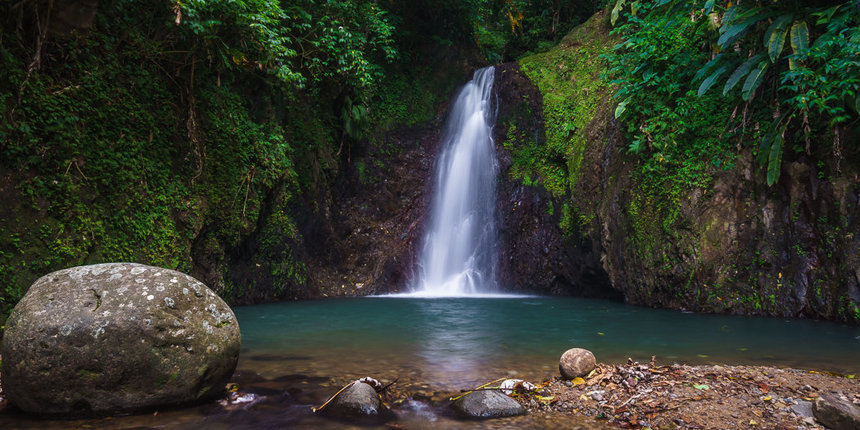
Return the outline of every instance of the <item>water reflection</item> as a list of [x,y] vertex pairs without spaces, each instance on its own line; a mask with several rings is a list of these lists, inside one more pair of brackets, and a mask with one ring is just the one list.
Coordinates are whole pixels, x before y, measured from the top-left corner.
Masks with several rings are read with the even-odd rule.
[[[471,306],[472,299],[436,299],[415,301],[416,315],[420,322],[415,340],[417,355],[425,362],[425,371],[436,381],[444,381],[449,382],[464,379],[464,375],[475,375],[485,364],[487,359],[502,353],[499,348],[505,333],[498,330],[498,324],[493,324],[494,315],[481,306]],[[490,327],[497,327],[495,331]]]

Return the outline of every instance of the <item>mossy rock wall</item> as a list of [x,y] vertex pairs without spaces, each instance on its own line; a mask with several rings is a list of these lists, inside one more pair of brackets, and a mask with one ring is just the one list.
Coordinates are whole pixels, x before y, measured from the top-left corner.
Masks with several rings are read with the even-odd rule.
[[[822,168],[801,157],[784,162],[782,181],[770,188],[749,150],[735,152],[730,167],[706,166],[694,175],[669,169],[663,174],[647,170],[646,162],[630,152],[614,113],[617,101],[613,99],[605,62],[601,59],[618,41],[609,34],[610,26],[604,12],[573,31],[554,50],[520,59],[519,67],[541,93],[543,135],[533,138],[522,130],[533,130],[535,121],[515,115],[500,120],[499,144],[512,160],[508,178],[529,185],[540,184],[551,197],[553,216],[542,221],[555,223],[568,239],[564,252],[572,259],[567,264],[595,269],[596,279],[607,278],[606,287],[618,292],[631,304],[709,312],[820,318],[860,323],[860,227],[858,217],[857,153],[846,154],[841,167],[842,176],[823,178]],[[545,277],[561,276],[570,270],[547,267]],[[580,294],[584,288],[570,285],[559,292]],[[525,91],[522,100],[536,98],[531,92]]]

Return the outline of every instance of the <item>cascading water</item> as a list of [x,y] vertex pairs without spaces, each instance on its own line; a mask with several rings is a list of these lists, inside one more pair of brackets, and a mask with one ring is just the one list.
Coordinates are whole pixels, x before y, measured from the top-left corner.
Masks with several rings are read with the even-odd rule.
[[459,93],[448,117],[442,145],[442,152],[438,161],[428,228],[419,259],[419,277],[413,286],[413,294],[425,296],[457,296],[490,293],[496,291],[495,272],[496,259],[495,190],[498,166],[491,134],[495,118],[495,104],[492,98],[494,68],[488,67],[476,71],[473,78]]

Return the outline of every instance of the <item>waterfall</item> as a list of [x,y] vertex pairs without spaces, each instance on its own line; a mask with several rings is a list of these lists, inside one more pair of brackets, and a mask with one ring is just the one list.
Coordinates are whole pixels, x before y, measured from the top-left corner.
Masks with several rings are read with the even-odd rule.
[[495,119],[495,105],[492,94],[494,70],[491,66],[475,71],[473,78],[459,93],[448,117],[442,141],[442,151],[437,162],[430,216],[418,264],[418,277],[413,286],[413,294],[427,296],[457,296],[495,292],[496,240],[495,188],[498,167],[491,133]]

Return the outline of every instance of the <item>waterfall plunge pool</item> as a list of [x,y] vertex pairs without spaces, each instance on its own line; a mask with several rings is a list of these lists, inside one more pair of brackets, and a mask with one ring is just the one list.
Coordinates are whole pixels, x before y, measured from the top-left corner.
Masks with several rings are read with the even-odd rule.
[[[792,367],[846,373],[860,372],[860,327],[822,321],[705,315],[644,308],[593,299],[548,297],[484,297],[424,298],[386,297],[287,302],[234,308],[242,331],[242,351],[234,381],[259,397],[256,403],[226,409],[214,402],[188,408],[166,409],[147,414],[74,421],[36,419],[11,411],[0,413],[0,428],[145,428],[186,429],[345,428],[347,424],[314,416],[309,407],[320,405],[343,385],[362,376],[372,376],[392,386],[397,393],[438,400],[501,377],[521,378],[537,382],[556,376],[559,356],[574,345],[592,350],[601,363],[622,363],[629,357],[645,363],[655,354],[658,364],[744,364]],[[583,418],[530,416],[484,422],[458,421],[445,409],[429,407],[427,402],[410,402],[397,409],[397,424],[407,428],[484,428],[493,426],[587,428],[594,426]]]

